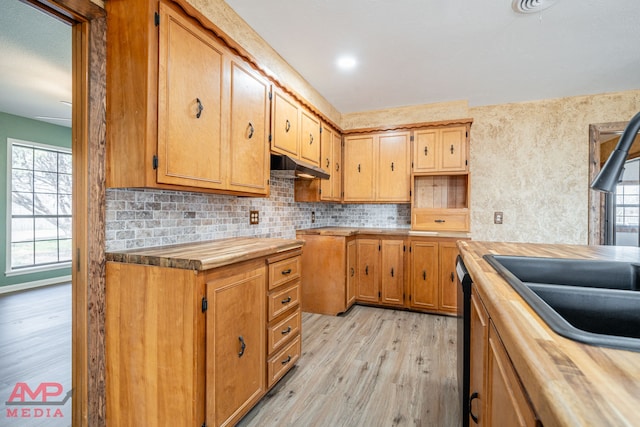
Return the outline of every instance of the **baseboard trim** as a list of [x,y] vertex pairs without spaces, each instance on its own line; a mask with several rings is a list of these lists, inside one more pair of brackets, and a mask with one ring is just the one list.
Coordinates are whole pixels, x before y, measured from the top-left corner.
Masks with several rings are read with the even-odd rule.
[[67,282],[71,282],[72,276],[70,275],[34,281],[11,285],[0,286],[0,294],[3,294],[21,291],[40,287],[53,285]]

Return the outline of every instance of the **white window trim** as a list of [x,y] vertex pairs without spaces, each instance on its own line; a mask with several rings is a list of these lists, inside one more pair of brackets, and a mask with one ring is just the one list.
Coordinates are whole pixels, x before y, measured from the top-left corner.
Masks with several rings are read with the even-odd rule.
[[54,145],[34,142],[12,138],[7,138],[7,155],[6,180],[7,184],[6,216],[6,237],[5,246],[6,250],[5,273],[6,277],[21,275],[38,272],[56,270],[71,267],[70,261],[45,265],[15,269],[11,268],[11,228],[12,206],[12,146],[16,144],[68,153],[72,153],[71,149]]

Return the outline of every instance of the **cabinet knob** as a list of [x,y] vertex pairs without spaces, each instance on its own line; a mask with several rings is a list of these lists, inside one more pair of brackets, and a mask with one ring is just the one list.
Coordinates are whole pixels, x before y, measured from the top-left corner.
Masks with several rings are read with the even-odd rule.
[[203,110],[204,110],[203,104],[199,98],[196,98],[197,106],[197,111],[196,118],[200,118]]
[[350,272],[351,277],[353,277],[355,273],[355,271],[353,267],[351,267]]
[[362,165],[358,164],[357,169],[360,174],[361,171],[361,166]]
[[454,154],[454,146],[455,145],[451,144],[450,149],[451,154]]
[[394,268],[391,268],[391,272],[389,273],[391,273],[391,277],[394,277]]
[[249,132],[248,139],[251,139],[254,134],[254,127],[252,123],[250,122],[249,121],[248,126]]
[[368,265],[366,265],[365,268],[365,274],[368,275]]
[[455,278],[455,276],[453,272],[451,272],[450,275],[450,281],[453,282],[454,282]]
[[309,137],[310,135],[310,140],[309,144],[311,145],[313,143],[314,139],[312,134],[310,132]]
[[391,171],[394,171],[394,162],[392,162],[391,165]]
[[426,270],[423,270],[422,277],[423,275],[423,280],[426,281]]
[[426,145],[424,148],[424,155],[427,156],[428,154],[428,148]]
[[285,132],[289,132],[290,128],[291,128],[291,124],[289,120],[287,118],[285,125]]
[[340,166],[339,168],[339,163],[336,163],[336,171],[340,171],[339,170]]
[[329,168],[330,164],[330,160],[328,157],[326,160],[326,168]]
[[239,336],[240,346],[240,350],[238,353],[238,357],[242,357],[245,351],[246,347],[245,341],[244,340],[242,336]]

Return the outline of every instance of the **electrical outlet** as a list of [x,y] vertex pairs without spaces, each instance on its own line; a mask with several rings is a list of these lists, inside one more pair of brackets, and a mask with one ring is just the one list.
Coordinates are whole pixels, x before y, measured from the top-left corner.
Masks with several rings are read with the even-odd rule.
[[259,211],[255,210],[250,210],[250,224],[253,225],[259,224]]
[[311,213],[311,222],[314,223],[315,223],[315,213],[313,210]]
[[494,212],[494,224],[503,224],[503,212],[499,212],[498,211]]

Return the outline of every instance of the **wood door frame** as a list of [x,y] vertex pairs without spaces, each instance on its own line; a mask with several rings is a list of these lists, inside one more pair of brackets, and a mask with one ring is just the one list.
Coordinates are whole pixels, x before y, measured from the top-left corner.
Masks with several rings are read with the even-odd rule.
[[[601,139],[604,134],[621,133],[629,122],[608,122],[610,123],[589,124],[589,184],[594,180],[601,167],[601,160],[600,147]],[[603,223],[605,216],[605,197],[604,193],[593,190],[589,188],[588,205],[589,205],[588,234],[588,245],[600,245],[605,243],[604,228]]]
[[106,133],[105,129],[106,107],[106,11],[90,0],[22,0],[51,15],[72,25],[72,105],[73,211],[72,297],[72,426],[106,426],[104,305],[105,285],[105,153]]

